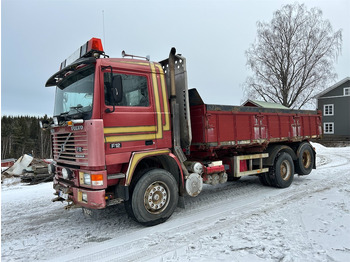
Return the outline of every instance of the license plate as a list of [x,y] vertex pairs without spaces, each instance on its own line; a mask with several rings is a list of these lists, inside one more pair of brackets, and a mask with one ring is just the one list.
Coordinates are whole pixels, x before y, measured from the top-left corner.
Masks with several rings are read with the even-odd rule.
[[64,193],[61,191],[59,191],[59,196],[64,199],[67,200],[68,198],[68,194]]

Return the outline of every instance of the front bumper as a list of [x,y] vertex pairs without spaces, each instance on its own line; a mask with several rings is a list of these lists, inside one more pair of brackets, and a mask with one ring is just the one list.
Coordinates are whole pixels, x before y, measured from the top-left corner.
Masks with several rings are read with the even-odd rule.
[[[71,203],[73,202],[72,206],[81,207],[85,207],[91,209],[102,209],[107,206],[106,199],[106,193],[107,177],[106,170],[92,171],[70,168],[65,168],[57,164],[54,180],[54,185],[53,187],[56,192],[57,198],[53,201],[63,201],[65,200]],[[84,174],[97,174],[103,177],[103,180],[97,182],[103,182],[99,185],[85,185]],[[63,169],[66,169],[68,174],[68,178],[64,179]]]
[[85,189],[76,187],[67,187],[60,183],[53,185],[56,192],[59,197],[57,200],[65,200],[69,202],[73,202],[75,206],[81,207],[85,207],[91,209],[102,209],[107,206],[105,190],[104,189],[96,190]]
[[93,209],[102,209],[106,207],[105,190],[90,190],[78,188],[73,188],[73,202],[77,205],[88,208]]

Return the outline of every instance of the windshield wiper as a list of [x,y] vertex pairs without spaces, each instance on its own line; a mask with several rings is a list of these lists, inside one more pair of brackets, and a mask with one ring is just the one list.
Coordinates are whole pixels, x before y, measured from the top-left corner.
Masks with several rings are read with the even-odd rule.
[[60,113],[59,117],[63,117],[67,115],[68,115],[69,111],[61,113]]
[[57,117],[59,124],[59,126],[61,122],[64,121],[68,120],[67,117],[69,113],[69,111],[65,112],[63,112],[59,114],[53,116],[56,117]]
[[76,106],[70,107],[71,111],[73,108],[73,110],[77,110],[78,112],[82,112],[82,110],[79,110],[84,107],[80,104],[79,104]]
[[[88,111],[85,110],[90,107],[90,111],[91,109],[91,107],[90,106],[86,107],[84,107],[80,104],[76,105],[78,106],[70,107],[70,111],[72,113],[69,115],[70,117],[71,118],[75,118],[75,119],[77,118],[84,117],[84,116],[89,114],[90,113],[88,109]],[[77,111],[75,112],[77,113],[73,113],[71,111],[73,110]]]
[[63,112],[58,115],[58,118],[61,119],[62,117],[63,120],[67,120],[67,116],[69,113],[69,111],[65,112]]
[[75,119],[79,118],[84,117],[84,116],[89,114],[89,111],[87,111],[83,110],[87,107],[84,107],[80,104],[79,104],[76,106],[70,107],[70,110],[65,112],[63,112],[58,115],[58,118],[61,120],[58,122],[62,121],[66,121],[71,119]]

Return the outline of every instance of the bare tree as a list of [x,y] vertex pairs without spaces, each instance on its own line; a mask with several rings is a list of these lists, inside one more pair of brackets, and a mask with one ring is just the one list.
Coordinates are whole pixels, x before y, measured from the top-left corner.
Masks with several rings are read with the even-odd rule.
[[245,95],[250,98],[262,98],[266,101],[278,103],[291,108],[301,108],[312,102],[312,98],[318,93],[327,87],[330,82],[335,80],[336,76],[333,65],[341,51],[342,41],[342,34],[341,30],[334,32],[329,21],[322,18],[322,11],[316,8],[308,10],[304,4],[296,4],[290,5],[285,5],[281,9],[274,12],[273,18],[270,23],[261,22],[257,22],[257,37],[255,43],[246,51],[247,63],[248,67],[253,71],[253,76],[247,78],[245,85]]

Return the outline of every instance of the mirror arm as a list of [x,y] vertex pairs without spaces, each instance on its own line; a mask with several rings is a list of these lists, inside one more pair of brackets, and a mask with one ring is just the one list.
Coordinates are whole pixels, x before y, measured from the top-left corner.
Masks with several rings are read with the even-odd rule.
[[110,113],[115,112],[115,106],[113,103],[113,110],[110,110],[110,108],[108,108],[104,111],[107,113]]

